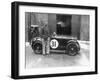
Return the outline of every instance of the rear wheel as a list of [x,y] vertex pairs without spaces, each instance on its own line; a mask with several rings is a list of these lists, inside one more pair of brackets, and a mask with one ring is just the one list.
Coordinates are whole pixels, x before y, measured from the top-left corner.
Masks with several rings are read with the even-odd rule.
[[40,43],[36,43],[32,45],[32,47],[34,51],[34,53],[38,54],[42,54],[42,44]]

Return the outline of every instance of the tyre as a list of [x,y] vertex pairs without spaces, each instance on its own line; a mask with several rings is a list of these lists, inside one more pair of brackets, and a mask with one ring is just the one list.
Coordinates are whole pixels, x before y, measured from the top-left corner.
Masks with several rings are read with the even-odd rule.
[[40,42],[36,42],[32,44],[32,49],[33,49],[35,54],[42,54],[42,43],[41,42],[39,43]]
[[79,42],[77,42],[72,41],[68,43],[66,47],[67,54],[71,56],[74,56],[78,54],[80,49],[80,47],[78,43]]

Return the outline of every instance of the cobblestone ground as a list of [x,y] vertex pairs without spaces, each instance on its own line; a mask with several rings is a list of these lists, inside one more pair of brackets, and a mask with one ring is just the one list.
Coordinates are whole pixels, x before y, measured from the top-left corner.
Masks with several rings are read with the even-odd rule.
[[86,43],[79,41],[81,49],[80,52],[81,53],[75,56],[71,56],[64,54],[54,54],[44,55],[34,54],[34,52],[29,44],[28,46],[27,44],[25,53],[26,55],[26,59],[25,64],[26,68],[42,68],[46,67],[44,68],[49,67],[57,67],[72,66],[78,66],[89,65],[89,43]]

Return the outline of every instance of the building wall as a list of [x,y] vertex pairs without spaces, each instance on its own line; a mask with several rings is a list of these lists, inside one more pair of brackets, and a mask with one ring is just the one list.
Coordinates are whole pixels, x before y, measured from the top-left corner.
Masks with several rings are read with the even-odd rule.
[[90,28],[89,21],[89,16],[83,15],[85,16],[81,16],[81,22],[80,35],[81,40],[89,41],[89,26]]
[[40,13],[39,15],[39,13],[27,12],[25,14],[25,42],[28,42],[30,40],[29,29],[31,26],[32,25],[38,25],[40,27],[44,27],[42,26],[47,25],[48,28],[48,14],[44,14]]
[[48,25],[50,33],[51,34],[54,32],[56,32],[56,22],[57,24],[56,18],[56,14],[48,14]]
[[81,24],[80,26],[81,23],[80,18],[81,20],[81,16],[77,15],[72,15],[71,25],[72,24],[71,26],[73,27],[71,28],[72,30],[71,29],[72,36],[79,38],[77,39],[80,39],[80,30]]
[[[26,42],[30,40],[29,39],[28,30],[31,25],[39,25],[39,27],[41,27],[46,24],[47,24],[50,34],[53,34],[51,33],[56,32],[56,27],[57,29],[56,25],[57,21],[56,18],[56,14],[42,14],[32,13],[26,12],[25,17],[25,40]],[[80,16],[82,15],[72,15],[71,22],[71,36],[74,36],[78,38],[78,40],[82,40],[89,41],[89,16],[84,15]]]
[[25,42],[28,42],[29,40],[29,35],[28,37],[29,31],[28,33],[29,29],[28,29],[31,24],[31,13],[26,12],[25,15]]
[[72,36],[74,36],[78,38],[80,40],[89,41],[89,16],[84,15],[78,16],[80,15],[72,15]]

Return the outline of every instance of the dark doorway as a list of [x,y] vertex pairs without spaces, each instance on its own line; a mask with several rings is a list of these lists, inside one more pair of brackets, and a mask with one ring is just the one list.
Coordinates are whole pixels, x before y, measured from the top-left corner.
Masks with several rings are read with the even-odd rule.
[[72,16],[70,15],[66,15],[58,14],[56,15],[57,17],[56,16],[57,22],[57,34],[60,35],[71,35],[71,20]]

